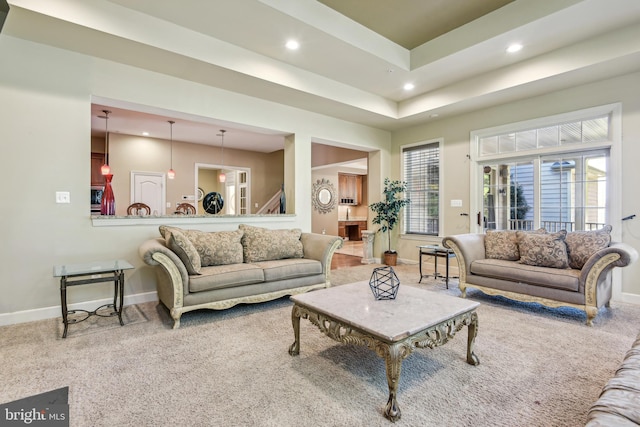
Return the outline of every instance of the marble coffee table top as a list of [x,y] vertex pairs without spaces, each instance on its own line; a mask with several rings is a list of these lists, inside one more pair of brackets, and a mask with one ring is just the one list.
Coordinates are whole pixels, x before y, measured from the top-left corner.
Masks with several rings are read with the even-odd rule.
[[392,300],[375,300],[367,280],[292,296],[291,300],[298,305],[322,314],[370,334],[387,342],[396,342],[428,328],[444,322],[456,316],[476,309],[480,303],[414,287],[400,285],[396,299]]

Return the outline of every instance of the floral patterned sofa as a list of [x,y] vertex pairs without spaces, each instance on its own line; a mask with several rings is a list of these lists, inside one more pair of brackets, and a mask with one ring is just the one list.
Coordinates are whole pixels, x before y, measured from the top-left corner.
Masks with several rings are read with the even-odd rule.
[[587,317],[587,324],[591,325],[600,307],[609,305],[612,293],[611,270],[615,267],[625,267],[638,259],[638,252],[629,245],[610,241],[611,225],[600,230],[588,231],[547,233],[544,229],[533,231],[503,231],[487,230],[486,234],[467,234],[448,236],[443,239],[443,245],[453,250],[457,258],[460,272],[459,286],[464,298],[466,294],[466,288],[471,286],[491,295],[499,295],[512,299],[527,302],[536,302],[550,307],[569,306],[584,310]]
[[340,237],[310,233],[304,233],[299,229],[274,230],[241,224],[237,230],[231,231],[207,232],[164,226],[160,226],[161,238],[146,240],[139,248],[139,254],[146,264],[154,266],[157,279],[156,283],[159,300],[169,309],[174,322],[174,329],[179,327],[182,313],[198,309],[226,309],[240,303],[257,303],[330,286],[329,274],[333,253],[343,244]]

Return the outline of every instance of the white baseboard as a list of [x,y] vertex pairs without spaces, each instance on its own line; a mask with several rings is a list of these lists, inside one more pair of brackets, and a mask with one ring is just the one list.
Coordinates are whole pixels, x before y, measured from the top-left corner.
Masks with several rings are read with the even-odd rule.
[[640,305],[640,295],[622,292],[612,297],[612,301],[617,301],[634,304],[636,305]]
[[[2,326],[54,318],[62,317],[60,305],[48,307],[0,314],[0,326]],[[143,293],[132,295],[126,295],[124,299],[124,306],[158,300],[157,292],[152,292]],[[91,311],[101,306],[112,302],[112,298],[106,298],[104,299],[71,304],[67,307],[70,310],[78,309]]]

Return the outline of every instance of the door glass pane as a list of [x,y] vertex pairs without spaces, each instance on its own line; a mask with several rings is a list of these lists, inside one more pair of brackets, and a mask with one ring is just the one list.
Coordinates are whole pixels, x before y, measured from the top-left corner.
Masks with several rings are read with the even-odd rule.
[[483,227],[487,229],[508,230],[527,230],[533,227],[533,211],[532,207],[534,186],[533,185],[533,165],[532,161],[520,162],[483,165],[484,198],[483,211]]
[[585,200],[584,219],[585,223],[584,230],[599,229],[608,222],[606,213],[607,193],[607,158],[603,156],[595,156],[585,158],[585,177],[584,182]]
[[540,175],[540,209],[541,227],[545,228],[548,232],[554,232],[562,230],[572,231],[574,227],[575,185],[574,175],[575,173],[575,162],[560,158],[555,159],[546,159],[541,162]]
[[533,206],[534,200],[534,169],[532,160],[526,162],[518,162],[511,168],[509,176],[509,185],[507,189],[509,197],[509,207],[510,211],[509,224],[509,229],[516,230],[533,230],[534,218]]

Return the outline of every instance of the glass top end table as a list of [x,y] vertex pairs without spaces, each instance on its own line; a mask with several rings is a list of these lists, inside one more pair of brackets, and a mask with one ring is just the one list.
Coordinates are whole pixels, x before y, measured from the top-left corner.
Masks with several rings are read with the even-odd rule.
[[[124,291],[124,271],[135,268],[128,261],[119,259],[115,260],[70,264],[55,265],[53,268],[53,277],[60,277],[61,306],[64,329],[62,338],[66,338],[69,324],[81,322],[94,315],[104,317],[108,317],[117,316],[122,327],[123,325],[122,314]],[[92,311],[77,309],[69,311],[67,305],[67,287],[102,282],[114,282],[114,292],[113,303],[105,304]],[[76,313],[83,313],[84,317],[70,319],[68,315]],[[98,311],[105,308],[112,308],[106,315]]]
[[[432,256],[434,257],[434,269],[433,278],[444,278],[447,290],[450,278],[449,273],[449,259],[455,257],[455,253],[451,249],[438,245],[419,245],[419,265],[420,279],[418,283],[421,283],[423,278],[432,276],[431,274],[423,275],[422,271],[423,255]],[[438,257],[443,257],[446,261],[446,268],[444,276],[438,272]],[[454,279],[458,277],[450,277]]]

